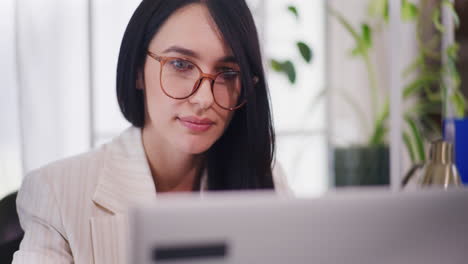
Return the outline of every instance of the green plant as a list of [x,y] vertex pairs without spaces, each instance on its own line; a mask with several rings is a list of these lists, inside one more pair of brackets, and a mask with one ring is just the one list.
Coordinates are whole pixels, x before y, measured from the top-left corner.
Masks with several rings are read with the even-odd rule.
[[[434,9],[432,16],[432,23],[439,32],[428,41],[423,41],[420,35],[421,20],[419,7],[408,0],[402,0],[401,15],[403,22],[416,22],[418,29],[417,39],[419,48],[419,52],[414,61],[402,72],[404,79],[409,80],[403,91],[403,100],[412,100],[413,106],[404,110],[404,119],[406,123],[406,128],[402,136],[408,152],[413,163],[425,161],[425,153],[424,142],[428,138],[422,131],[429,131],[440,136],[440,125],[435,123],[431,118],[431,114],[441,112],[443,99],[447,89],[443,78],[449,78],[452,82],[454,92],[450,99],[455,108],[456,115],[461,118],[467,108],[467,101],[459,89],[460,79],[456,66],[458,47],[456,43],[447,48],[444,52],[447,56],[446,63],[441,62],[442,52],[437,49],[440,45],[441,35],[445,30],[440,21],[441,8],[445,5],[451,10],[452,17],[457,25],[459,20],[452,3],[447,0],[442,0],[440,6]],[[369,22],[361,23],[359,31],[341,14],[335,10],[329,9],[330,14],[334,16],[353,38],[356,46],[351,51],[352,56],[363,60],[366,66],[372,102],[371,107],[373,113],[379,113],[373,117],[373,126],[371,135],[368,141],[368,145],[372,146],[385,144],[387,133],[387,123],[389,115],[389,107],[388,96],[379,97],[378,85],[375,68],[371,61],[370,56],[373,46],[373,28]],[[387,24],[389,20],[389,5],[388,0],[371,0],[368,7],[369,15],[380,23]],[[439,63],[434,65],[427,62],[435,59]],[[355,102],[350,102],[354,109],[358,109]],[[377,105],[384,100],[383,106]],[[347,97],[349,102],[353,100]]]
[[[360,27],[360,31],[353,26],[341,13],[333,9],[329,8],[329,13],[338,19],[338,21],[347,31],[351,35],[355,42],[355,46],[350,53],[353,57],[362,59],[366,67],[371,97],[371,112],[374,114],[372,123],[373,125],[371,136],[368,141],[368,144],[372,146],[376,146],[385,144],[385,136],[387,132],[386,124],[389,114],[389,103],[387,94],[385,97],[384,107],[379,108],[379,103],[381,99],[379,95],[379,90],[375,67],[372,62],[370,56],[373,46],[373,30],[369,23],[361,23]],[[354,109],[358,109],[359,108],[355,102],[350,102]],[[352,101],[351,97],[347,96],[345,97],[348,101]],[[365,117],[361,114],[361,120],[364,120]]]
[[[467,107],[466,99],[460,90],[460,79],[458,71],[456,67],[456,61],[458,57],[458,43],[454,43],[445,50],[440,49],[443,34],[446,30],[440,21],[442,8],[445,7],[450,10],[451,17],[457,28],[459,25],[459,18],[451,1],[443,0],[432,11],[431,20],[433,27],[437,30],[437,34],[432,35],[429,39],[423,39],[421,35],[423,22],[418,8],[412,8],[417,11],[414,14],[414,20],[417,24],[416,37],[418,44],[418,54],[412,63],[407,67],[403,73],[403,77],[409,80],[403,91],[403,99],[414,99],[415,105],[407,110],[404,117],[408,128],[404,135],[404,141],[413,163],[418,163],[426,160],[424,142],[431,140],[431,135],[436,138],[441,138],[441,124],[435,122],[431,119],[431,115],[436,114],[441,114],[444,106],[444,99],[448,90],[447,81],[451,83],[454,93],[448,100],[454,107],[456,117],[462,118]],[[422,0],[421,4],[426,5],[428,0]],[[445,61],[441,58],[446,57]]]
[[[295,84],[297,75],[295,65],[291,59],[280,60],[278,59],[270,59],[269,63],[271,68],[275,71],[282,74],[286,75],[288,79],[291,84]],[[304,61],[309,64],[312,62],[313,54],[312,50],[309,45],[302,41],[296,41],[295,45],[301,56]],[[291,13],[295,18],[298,23],[300,19],[298,8],[292,5],[287,6],[287,11]]]

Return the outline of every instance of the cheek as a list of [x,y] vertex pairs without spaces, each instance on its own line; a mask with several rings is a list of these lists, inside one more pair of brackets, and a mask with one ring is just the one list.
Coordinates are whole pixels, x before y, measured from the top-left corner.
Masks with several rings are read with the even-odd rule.
[[234,113],[235,112],[225,110],[223,109],[217,109],[216,111],[218,115],[220,121],[222,121],[222,132],[228,127],[233,117]]
[[154,123],[158,123],[161,124],[161,121],[166,121],[173,118],[173,114],[176,108],[177,101],[171,99],[164,94],[159,85],[159,80],[148,80],[145,85],[146,101],[147,112],[149,116],[149,120]]
[[226,127],[229,126],[230,123],[233,117],[234,113],[235,112],[231,112],[231,111],[227,113],[225,119],[225,125]]

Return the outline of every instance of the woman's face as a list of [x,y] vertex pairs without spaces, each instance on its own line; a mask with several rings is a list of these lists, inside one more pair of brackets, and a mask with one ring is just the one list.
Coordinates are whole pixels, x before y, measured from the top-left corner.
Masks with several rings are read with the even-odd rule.
[[[144,68],[144,83],[146,110],[145,129],[149,129],[154,137],[185,153],[192,154],[199,154],[209,149],[216,140],[220,138],[233,116],[233,112],[220,107],[215,103],[211,89],[211,85],[209,79],[204,79],[196,93],[186,99],[178,100],[168,97],[161,88],[160,79],[161,63],[148,56]],[[204,73],[215,74],[223,70],[239,70],[238,65],[233,61],[231,52],[224,43],[206,7],[199,4],[193,4],[181,8],[169,17],[152,40],[149,46],[148,51],[164,57],[177,57],[189,60],[199,66]],[[178,88],[176,83],[169,87],[164,87],[166,91],[172,89],[181,89],[188,85],[181,82]],[[170,67],[186,67],[182,64],[177,64]]]

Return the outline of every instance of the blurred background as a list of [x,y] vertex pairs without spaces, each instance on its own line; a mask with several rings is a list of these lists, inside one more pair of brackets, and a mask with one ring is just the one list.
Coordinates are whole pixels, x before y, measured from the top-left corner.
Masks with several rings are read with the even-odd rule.
[[[296,194],[300,196],[315,196],[337,186],[362,185],[399,185],[399,181],[410,168],[427,160],[429,142],[442,137],[444,120],[453,119],[465,125],[467,85],[468,40],[468,1],[427,0],[295,0],[247,0],[258,26],[270,89],[277,139],[277,160],[281,163]],[[128,20],[138,4],[139,0],[1,0],[0,5],[0,90],[0,197],[18,189],[25,174],[52,161],[87,151],[108,141],[129,126],[120,113],[115,96],[115,74],[120,42]],[[468,132],[458,132],[455,137],[467,138]],[[390,176],[391,167],[398,177]],[[400,101],[390,100],[399,94]]]

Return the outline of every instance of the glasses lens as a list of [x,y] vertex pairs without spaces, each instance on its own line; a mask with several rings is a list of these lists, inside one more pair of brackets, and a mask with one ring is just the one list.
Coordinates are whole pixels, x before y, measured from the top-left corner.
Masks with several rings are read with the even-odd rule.
[[165,63],[163,68],[161,77],[162,79],[162,85],[165,92],[172,97],[177,98],[183,98],[188,97],[191,93],[194,87],[194,83],[199,79],[200,73],[197,67],[192,63],[188,61],[180,59],[171,59]]
[[219,105],[226,108],[233,108],[238,106],[242,104],[245,100],[245,94],[242,88],[241,81],[241,76],[239,72],[235,71],[229,71],[218,74],[214,82],[213,93],[214,98]]

